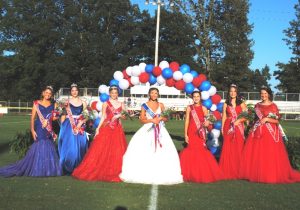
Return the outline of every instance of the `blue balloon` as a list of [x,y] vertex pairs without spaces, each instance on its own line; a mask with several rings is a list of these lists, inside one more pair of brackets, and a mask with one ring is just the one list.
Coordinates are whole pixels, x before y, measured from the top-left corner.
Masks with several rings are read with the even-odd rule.
[[145,70],[147,73],[151,73],[153,71],[154,67],[154,65],[152,64],[147,64],[145,68]]
[[187,83],[185,86],[185,91],[187,94],[191,94],[194,90],[195,88],[193,84],[191,83]]
[[181,74],[184,74],[190,72],[190,67],[186,64],[182,64],[184,65],[181,65],[179,70],[183,73]]
[[212,84],[208,81],[203,81],[199,88],[200,88],[201,91],[208,91],[210,89],[211,85]]
[[173,76],[173,72],[171,68],[165,68],[164,70],[163,68],[162,75],[165,79],[167,79],[174,77]]
[[154,75],[150,74],[149,80],[148,80],[151,85],[155,84],[157,81],[156,77]]
[[221,103],[217,104],[217,109],[221,114],[223,112],[223,108],[224,104],[223,102],[219,102]]
[[219,151],[219,148],[217,147],[211,146],[209,149],[212,154],[217,155]]
[[202,104],[208,109],[210,109],[212,105],[212,102],[210,98],[208,99],[203,101]]
[[105,93],[104,93],[100,95],[100,101],[102,102],[106,102],[109,98],[109,96]]
[[97,128],[99,124],[101,119],[100,118],[100,117],[96,118],[94,121],[93,128]]
[[221,130],[222,126],[222,122],[219,120],[220,121],[216,121],[214,124],[214,128],[218,130]]
[[195,70],[191,70],[191,72],[190,72],[193,76],[194,78],[198,76],[199,75]]
[[118,80],[112,79],[109,84],[111,86],[117,86],[118,88],[119,82]]

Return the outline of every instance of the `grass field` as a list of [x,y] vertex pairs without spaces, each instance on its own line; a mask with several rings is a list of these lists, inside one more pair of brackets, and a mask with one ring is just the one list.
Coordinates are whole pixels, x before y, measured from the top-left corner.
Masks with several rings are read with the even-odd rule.
[[[109,209],[113,210],[138,209],[148,209],[149,207],[152,185],[146,185],[119,183],[91,182],[79,181],[67,176],[62,177],[42,178],[19,177],[7,178],[0,178],[0,209],[78,209]],[[246,181],[222,181],[217,183],[205,184],[186,183],[170,186],[158,186],[157,209],[185,209],[189,210],[198,209],[283,209],[300,209],[300,183],[294,184],[278,184],[274,185],[266,184],[250,183]],[[8,143],[17,132],[29,128],[29,116],[5,116],[0,119],[0,166],[8,164],[17,160],[17,156],[13,153],[9,153],[9,147]],[[171,121],[166,125],[178,150],[182,150],[183,136],[183,121]],[[281,123],[287,132],[288,136],[300,136],[300,122],[289,121]],[[123,123],[128,141],[140,125],[137,121],[128,121]]]

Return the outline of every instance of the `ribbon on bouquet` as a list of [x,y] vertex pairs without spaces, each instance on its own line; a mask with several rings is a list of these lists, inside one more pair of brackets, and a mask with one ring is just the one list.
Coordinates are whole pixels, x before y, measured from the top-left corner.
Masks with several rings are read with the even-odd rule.
[[235,126],[234,123],[237,119],[238,116],[237,115],[235,108],[232,106],[228,106],[231,113],[232,117],[231,116],[230,128],[227,133],[227,134],[231,134],[232,133],[235,135],[234,131],[236,127],[238,128],[240,132],[244,139],[244,128],[242,124],[237,124],[239,125]]
[[41,123],[43,124],[44,120],[45,122],[46,120],[47,124],[45,128],[50,135],[51,135],[54,141],[57,137],[57,136],[54,132],[52,128],[52,116],[53,118],[52,114],[51,114],[49,119],[44,118],[44,117],[41,112],[38,105],[39,105],[38,101],[34,101],[35,109],[36,107],[37,114]]
[[[203,122],[201,122],[196,112],[194,105],[190,105],[191,110],[191,114],[193,118],[197,128],[197,134],[200,138],[202,134],[202,137],[205,141],[206,135],[206,131],[204,127],[203,126]],[[206,144],[204,141],[203,146],[206,146]]]
[[[155,151],[156,153],[157,146],[158,144],[161,148],[162,146],[162,145],[160,141],[160,135],[161,123],[157,124],[152,124],[153,129],[154,127],[154,131],[155,147]],[[146,103],[143,103],[142,106],[146,111],[152,118],[158,117],[160,115],[157,115],[148,107]]]
[[73,115],[71,110],[69,100],[66,105],[66,107],[67,117],[68,117],[72,128],[72,132],[74,135],[78,135],[79,134],[83,135],[84,131],[84,128],[82,127],[78,128],[77,125],[80,120],[83,120],[83,116],[81,115],[75,116]]

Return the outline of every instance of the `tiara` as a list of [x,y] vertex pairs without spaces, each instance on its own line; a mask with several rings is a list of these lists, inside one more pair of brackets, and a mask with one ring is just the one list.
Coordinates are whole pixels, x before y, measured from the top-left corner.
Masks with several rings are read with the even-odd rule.
[[53,87],[51,86],[46,86],[46,89],[49,89],[53,91]]
[[71,88],[76,87],[77,87],[77,84],[73,83],[72,85],[71,83]]
[[261,88],[267,88],[267,86],[263,85],[262,84]]
[[237,87],[237,85],[235,84],[231,84],[230,87]]

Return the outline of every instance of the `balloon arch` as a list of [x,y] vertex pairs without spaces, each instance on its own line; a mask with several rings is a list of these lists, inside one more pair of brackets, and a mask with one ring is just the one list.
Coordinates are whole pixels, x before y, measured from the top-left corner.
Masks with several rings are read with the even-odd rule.
[[[114,78],[109,82],[109,86],[117,86],[120,90],[124,90],[136,85],[143,84],[148,82],[152,85],[165,85],[170,87],[174,87],[179,90],[183,91],[188,94],[190,94],[195,90],[201,91],[202,104],[213,114],[217,121],[209,128],[208,139],[207,144],[213,154],[217,154],[219,145],[218,140],[220,135],[221,125],[221,115],[223,107],[223,103],[221,101],[221,96],[215,93],[217,92],[216,87],[209,82],[204,74],[198,74],[195,70],[191,70],[190,66],[186,64],[179,65],[179,63],[175,61],[169,63],[166,61],[161,61],[158,67],[151,64],[141,63],[138,65],[128,67],[124,70],[114,72],[113,76]],[[99,97],[101,102],[106,102],[109,98],[108,91],[109,87],[102,83],[99,87]],[[101,103],[94,104],[98,110],[101,110]]]

